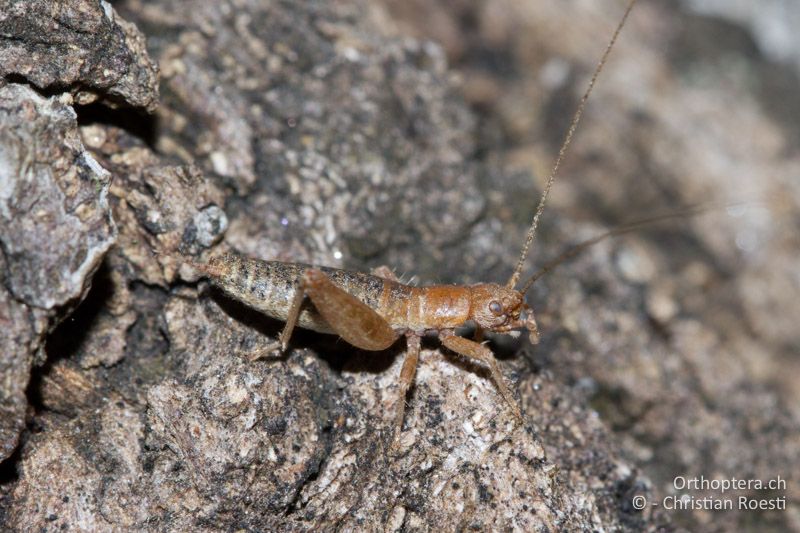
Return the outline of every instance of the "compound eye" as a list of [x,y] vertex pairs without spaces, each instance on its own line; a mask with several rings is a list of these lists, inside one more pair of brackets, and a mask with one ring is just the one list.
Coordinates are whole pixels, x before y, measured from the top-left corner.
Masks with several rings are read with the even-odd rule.
[[503,312],[503,307],[499,302],[495,301],[491,301],[488,306],[491,313],[495,315],[496,316],[500,316]]

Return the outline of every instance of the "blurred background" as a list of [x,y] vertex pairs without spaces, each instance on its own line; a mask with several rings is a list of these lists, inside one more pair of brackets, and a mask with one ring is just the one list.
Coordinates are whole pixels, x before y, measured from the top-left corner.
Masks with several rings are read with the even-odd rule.
[[[551,336],[561,328],[576,330],[585,343],[559,352],[556,341],[538,348],[535,354],[588,390],[587,395],[618,435],[629,457],[636,457],[660,496],[676,493],[671,483],[676,475],[793,477],[791,465],[798,465],[800,396],[800,154],[800,3],[788,1],[689,0],[680,2],[644,0],[636,6],[595,89],[552,194],[532,256],[538,264],[567,245],[619,223],[696,204],[721,206],[704,215],[657,225],[590,250],[595,260],[579,259],[539,281],[531,302]],[[440,42],[461,81],[461,90],[479,118],[478,155],[511,172],[528,172],[540,191],[589,77],[625,7],[624,1],[476,1],[386,1],[399,32]],[[730,530],[799,530],[797,477],[791,479],[786,496],[796,504],[787,511],[732,513],[697,510],[669,512],[676,525]],[[525,216],[536,201],[498,188],[491,211],[516,222],[510,241],[521,242]],[[632,330],[657,332],[664,339],[661,347],[643,346],[645,354],[631,355],[637,348],[617,319],[628,310],[638,317]],[[610,264],[610,276],[641,289],[632,293],[604,285],[603,260]],[[614,315],[618,330],[589,333],[598,317]],[[578,302],[567,288],[577,282],[584,290]]]

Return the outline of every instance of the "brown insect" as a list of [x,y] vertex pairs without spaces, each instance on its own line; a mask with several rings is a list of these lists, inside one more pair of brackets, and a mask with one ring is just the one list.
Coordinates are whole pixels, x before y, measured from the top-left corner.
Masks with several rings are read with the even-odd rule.
[[[507,385],[491,350],[481,342],[485,331],[508,334],[519,328],[528,329],[532,343],[538,342],[539,334],[533,311],[525,302],[525,294],[535,280],[559,263],[599,240],[634,228],[646,221],[620,227],[577,245],[532,276],[520,289],[516,288],[542,213],[557,172],[575,131],[588,98],[615,42],[636,0],[631,0],[594,72],[588,87],[581,99],[544,189],[514,271],[505,285],[496,284],[412,286],[401,283],[388,267],[381,267],[369,274],[303,264],[260,260],[233,254],[226,254],[194,266],[227,294],[258,311],[286,323],[278,341],[255,354],[253,360],[275,350],[285,351],[292,332],[296,326],[322,333],[336,334],[350,344],[363,350],[380,351],[388,348],[404,335],[407,340],[407,351],[400,376],[400,388],[395,417],[395,439],[402,429],[406,395],[413,381],[419,357],[422,335],[436,333],[445,347],[461,355],[486,365],[498,390],[518,421],[522,421],[522,413]],[[477,326],[474,340],[456,336],[455,329],[470,322]],[[304,305],[307,297],[312,305]]]

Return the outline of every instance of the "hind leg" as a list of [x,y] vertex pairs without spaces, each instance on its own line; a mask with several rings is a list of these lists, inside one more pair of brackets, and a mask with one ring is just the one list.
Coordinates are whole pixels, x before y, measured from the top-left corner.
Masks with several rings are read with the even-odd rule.
[[371,308],[333,283],[321,270],[310,268],[304,274],[296,290],[287,315],[285,326],[278,340],[251,356],[252,361],[270,352],[277,350],[285,350],[300,313],[304,299],[307,295],[316,309],[332,330],[350,344],[364,350],[375,351],[384,350],[393,344],[399,336],[385,320]]

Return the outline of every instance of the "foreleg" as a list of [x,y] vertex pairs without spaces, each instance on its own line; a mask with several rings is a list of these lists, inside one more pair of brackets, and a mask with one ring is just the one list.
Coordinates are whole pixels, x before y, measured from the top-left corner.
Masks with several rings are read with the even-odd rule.
[[407,333],[407,351],[400,376],[400,387],[398,395],[395,418],[395,430],[394,437],[396,442],[402,430],[404,416],[406,397],[410,388],[413,383],[416,369],[418,363],[421,345],[421,336],[411,333]]
[[508,405],[515,417],[521,422],[523,421],[522,415],[520,409],[511,392],[506,385],[502,374],[492,351],[484,345],[465,338],[450,334],[443,337],[441,341],[443,345],[453,351],[471,359],[479,361],[487,365],[498,390]]

